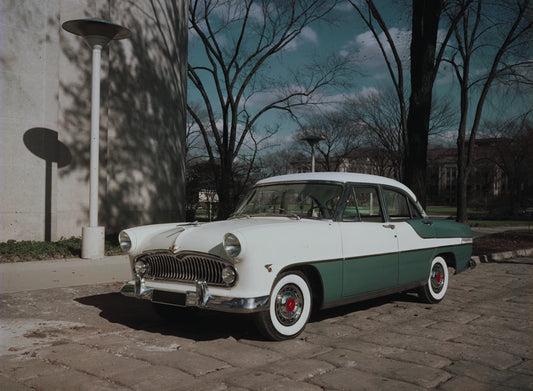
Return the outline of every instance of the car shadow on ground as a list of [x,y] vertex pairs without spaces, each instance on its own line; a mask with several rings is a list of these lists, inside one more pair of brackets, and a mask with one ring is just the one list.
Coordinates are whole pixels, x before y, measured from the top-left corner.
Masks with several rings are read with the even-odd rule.
[[78,303],[98,308],[101,317],[112,323],[120,324],[133,329],[191,339],[197,341],[206,341],[231,337],[239,339],[263,340],[256,328],[252,316],[212,311],[208,311],[176,307],[170,309],[175,310],[165,316],[158,314],[151,302],[123,296],[117,292],[82,297],[75,299]]
[[[133,329],[190,339],[197,341],[206,341],[231,337],[236,339],[261,340],[266,340],[258,331],[252,315],[226,313],[215,311],[207,311],[190,308],[184,308],[172,307],[161,314],[151,302],[123,296],[117,292],[88,296],[75,299],[78,303],[98,308],[101,317],[112,323],[120,324]],[[324,310],[314,312],[309,323],[317,322],[377,307],[393,302],[420,302],[416,296],[404,293],[382,297]]]

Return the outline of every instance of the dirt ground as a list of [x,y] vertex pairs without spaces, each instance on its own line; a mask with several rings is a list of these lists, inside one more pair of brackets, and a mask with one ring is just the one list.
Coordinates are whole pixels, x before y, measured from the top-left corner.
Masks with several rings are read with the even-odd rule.
[[480,237],[474,239],[473,250],[473,255],[485,255],[489,254],[515,250],[533,248],[533,232],[521,231],[507,231],[505,232],[497,233]]

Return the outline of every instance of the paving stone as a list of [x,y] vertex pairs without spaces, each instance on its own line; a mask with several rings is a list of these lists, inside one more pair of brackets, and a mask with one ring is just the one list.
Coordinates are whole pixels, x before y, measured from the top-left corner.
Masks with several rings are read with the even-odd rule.
[[282,376],[298,381],[305,381],[313,377],[324,374],[335,369],[334,366],[324,361],[313,359],[293,359],[289,360],[283,360],[268,365],[262,368],[263,371]]
[[408,383],[379,376],[358,370],[354,368],[340,368],[321,376],[312,379],[309,381],[327,390],[350,391],[356,390],[361,391],[373,391],[377,390],[384,391],[422,391],[424,388]]
[[531,358],[527,359],[524,358],[522,363],[519,364],[510,368],[509,367],[510,372],[515,373],[519,373],[531,376],[533,376],[533,362]]
[[127,386],[136,391],[153,390],[163,391],[170,390],[190,390],[191,385],[195,379],[194,377],[174,368],[159,366],[151,366],[142,370],[136,369],[129,371],[124,371],[110,377],[110,379],[116,383]]
[[341,320],[340,322],[335,324],[318,322],[308,324],[306,327],[306,332],[315,334],[319,334],[330,337],[339,337],[356,334],[361,332],[361,330],[355,327],[344,325]]
[[367,354],[371,356],[381,357],[391,355],[397,353],[405,352],[407,350],[394,347],[380,345],[380,344],[369,343],[361,340],[359,337],[354,337],[352,338],[345,338],[341,340],[336,341],[332,343],[332,347],[342,349],[348,349]]
[[244,368],[260,366],[281,359],[282,355],[274,351],[255,347],[239,342],[232,338],[203,342],[199,342],[186,347],[185,349],[226,362],[236,367]]
[[418,325],[414,326],[409,324],[402,324],[394,329],[397,333],[415,336],[421,336],[427,338],[443,341],[451,340],[461,335],[462,333],[462,327],[457,327],[457,325],[453,327],[447,328],[441,328],[437,329],[429,327],[419,327]]
[[427,317],[436,321],[443,321],[452,322],[458,325],[456,326],[467,324],[480,317],[475,313],[462,311],[455,308],[455,309],[447,311],[443,311],[439,310],[440,304],[433,306],[432,307],[433,311],[429,312]]
[[457,361],[445,369],[457,376],[464,376],[472,378],[480,382],[490,383],[492,385],[500,385],[520,389],[527,389],[533,386],[533,376],[524,374],[513,373],[509,371],[498,371],[493,368],[473,362]]
[[155,365],[164,365],[169,367],[176,368],[195,376],[200,376],[223,369],[231,367],[231,365],[220,360],[193,352],[182,351],[166,352],[148,352],[136,357],[138,357],[148,361]]
[[[523,340],[524,332],[520,332],[515,330],[511,330],[506,328],[490,327],[477,326],[468,324],[460,326],[460,330],[464,330],[462,331],[465,332],[478,335],[483,336],[487,339],[492,339],[512,341],[518,341]],[[458,326],[453,323],[447,322],[443,323],[434,324],[431,328],[437,330],[447,330]]]
[[517,364],[522,360],[517,356],[484,347],[466,345],[448,341],[441,341],[420,337],[405,335],[389,332],[390,333],[370,334],[363,335],[362,339],[368,342],[379,343],[386,345],[423,352],[427,352],[448,358],[452,361],[467,360],[476,361],[500,369],[505,369]]
[[462,376],[458,376],[453,378],[447,382],[438,387],[439,391],[456,391],[460,390],[477,391],[513,391],[517,389],[515,389],[508,386],[504,386],[493,384],[481,382],[475,380],[469,377]]
[[515,355],[519,357],[533,357],[533,346],[529,343],[524,343],[523,339],[511,341],[492,337],[489,340],[483,333],[477,334],[470,332],[453,339],[453,342],[469,345],[472,345],[481,347],[490,345],[492,348]]
[[[2,373],[22,383],[26,381],[40,376],[58,373],[67,372],[67,368],[60,365],[54,365],[36,358],[18,358],[18,360],[9,361],[11,367],[2,370]],[[8,360],[2,359],[0,361],[4,362]]]
[[254,391],[284,391],[288,390],[295,391],[319,391],[322,389],[315,385],[303,382],[299,382],[288,379],[284,377],[260,371],[250,371],[249,373],[235,378],[230,381],[232,385],[245,388]]
[[26,384],[28,386],[41,391],[93,391],[131,391],[130,388],[113,383],[75,370],[71,370],[64,373],[57,373],[43,376],[29,380]]
[[[479,265],[477,269],[454,276],[445,300],[438,305],[423,304],[411,295],[396,295],[319,312],[299,338],[280,342],[265,341],[241,324],[247,318],[202,314],[184,325],[173,327],[157,318],[149,303],[126,301],[116,292],[119,288],[102,285],[0,295],[3,326],[20,324],[30,331],[42,325],[49,340],[10,328],[24,349],[9,351],[0,358],[0,389],[21,387],[42,390],[152,390],[151,384],[162,390],[237,391],[312,389],[334,390],[372,389],[416,390],[420,389],[465,390],[533,389],[533,358],[531,332],[533,325],[533,288],[530,264],[524,265],[517,260],[509,263]],[[221,326],[215,328],[210,324],[216,320],[220,320]],[[3,333],[1,343],[10,347]]]
[[[486,328],[490,328],[501,327],[505,328],[509,330],[520,332],[525,331],[531,328],[531,322],[524,322],[522,315],[521,321],[517,321],[516,318],[508,318],[499,312],[498,315],[485,315],[478,318],[469,323],[470,326]],[[521,304],[522,308],[522,313],[528,308],[532,308],[533,301],[531,299],[529,303]]]
[[355,368],[362,371],[405,382],[415,384],[422,387],[429,388],[434,387],[448,380],[451,376],[448,372],[431,367],[384,358],[378,357],[373,357],[363,353],[340,349],[322,355],[317,358],[327,361],[338,367],[344,367]]
[[305,333],[299,337],[300,338],[276,342],[270,341],[239,340],[240,343],[254,346],[265,349],[271,350],[281,354],[286,357],[310,358],[328,351],[332,348],[313,344],[308,341],[308,335]]
[[81,345],[73,344],[68,344],[44,349],[39,352],[39,357],[46,359],[53,363],[60,363],[89,374],[103,378],[107,378],[122,372],[127,372],[133,369],[140,370],[148,368],[151,364],[139,360],[118,356],[107,352],[89,348]]
[[0,390],[11,391],[32,391],[33,389],[26,386],[4,375],[0,374]]
[[425,352],[418,352],[410,350],[406,350],[396,353],[384,354],[384,357],[393,359],[401,361],[414,363],[425,366],[442,369],[447,366],[451,364],[450,360],[444,357],[432,354]]

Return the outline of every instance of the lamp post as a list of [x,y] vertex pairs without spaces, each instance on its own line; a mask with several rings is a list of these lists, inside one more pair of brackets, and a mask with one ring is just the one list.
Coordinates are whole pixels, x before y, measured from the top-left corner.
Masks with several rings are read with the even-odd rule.
[[71,20],[63,23],[62,28],[68,32],[83,37],[92,51],[92,81],[91,104],[91,131],[90,154],[90,170],[89,227],[82,227],[82,258],[96,259],[104,257],[104,246],[105,228],[98,226],[98,191],[99,169],[99,139],[100,85],[100,70],[101,50],[112,40],[117,40],[130,37],[131,33],[127,28],[101,19],[92,18],[86,19]]
[[311,147],[311,172],[315,172],[315,148],[318,143],[319,142],[323,140],[325,138],[322,136],[314,135],[311,135],[301,138],[302,141],[306,141]]

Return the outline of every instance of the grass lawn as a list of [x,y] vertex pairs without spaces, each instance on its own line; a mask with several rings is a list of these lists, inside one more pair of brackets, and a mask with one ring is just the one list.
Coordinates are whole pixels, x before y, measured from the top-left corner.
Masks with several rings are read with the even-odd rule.
[[[486,210],[481,210],[467,209],[469,221],[469,225],[476,227],[506,226],[528,226],[528,220],[497,220],[491,219]],[[430,206],[426,208],[426,214],[433,216],[438,216],[455,218],[456,214],[456,207],[446,206]]]

